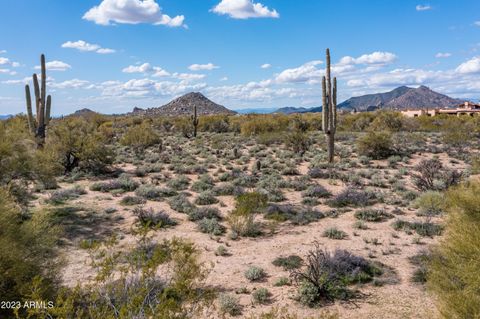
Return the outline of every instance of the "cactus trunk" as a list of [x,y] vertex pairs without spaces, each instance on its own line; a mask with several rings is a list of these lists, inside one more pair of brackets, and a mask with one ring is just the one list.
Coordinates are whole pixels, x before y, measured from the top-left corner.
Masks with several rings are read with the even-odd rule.
[[328,162],[333,164],[334,160],[335,136],[337,121],[337,83],[336,78],[333,78],[333,85],[332,87],[330,52],[328,48],[326,51],[326,75],[322,79],[322,129],[325,135],[328,155]]
[[198,127],[199,121],[197,115],[197,107],[198,106],[194,105],[194,113],[191,118],[192,119],[193,129],[193,137],[196,138],[197,136]]
[[42,53],[41,58],[41,83],[39,83],[37,74],[33,74],[33,80],[35,99],[35,119],[32,110],[32,103],[29,84],[25,86],[26,101],[27,107],[27,114],[30,131],[34,134],[39,148],[42,148],[45,142],[46,134],[46,128],[50,121],[51,103],[51,95],[46,96],[46,68],[45,57]]

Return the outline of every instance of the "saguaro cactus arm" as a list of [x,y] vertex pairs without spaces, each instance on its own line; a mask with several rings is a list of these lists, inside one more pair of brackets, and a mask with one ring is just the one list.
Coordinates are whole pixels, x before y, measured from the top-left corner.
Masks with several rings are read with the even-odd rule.
[[27,110],[27,116],[29,128],[31,133],[34,134],[36,129],[35,124],[34,117],[33,119],[32,105],[30,89],[29,84],[25,85],[26,104]]

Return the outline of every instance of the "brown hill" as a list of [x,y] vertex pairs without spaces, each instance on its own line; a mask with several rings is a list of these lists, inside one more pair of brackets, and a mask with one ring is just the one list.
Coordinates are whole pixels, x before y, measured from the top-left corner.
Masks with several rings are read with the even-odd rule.
[[139,115],[157,115],[170,116],[191,115],[195,105],[197,108],[197,115],[210,115],[221,114],[232,115],[237,113],[213,102],[200,93],[196,92],[191,92],[180,97],[160,107],[155,108],[151,108],[144,110],[136,108],[133,113]]

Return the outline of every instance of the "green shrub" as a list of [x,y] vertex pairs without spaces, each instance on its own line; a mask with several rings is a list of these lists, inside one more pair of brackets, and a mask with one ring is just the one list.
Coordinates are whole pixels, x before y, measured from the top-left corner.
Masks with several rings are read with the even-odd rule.
[[403,230],[407,232],[415,231],[418,235],[428,237],[432,237],[436,235],[441,235],[443,231],[443,226],[428,221],[422,222],[410,222],[398,219],[391,226],[396,230]]
[[177,223],[175,220],[171,219],[169,215],[164,212],[160,211],[161,212],[156,212],[152,209],[147,210],[142,208],[137,207],[132,211],[137,218],[140,225],[144,227],[157,228],[164,228],[177,225]]
[[264,280],[266,276],[267,275],[264,269],[260,267],[255,266],[251,266],[246,270],[244,274],[247,279],[252,282]]
[[369,222],[380,222],[393,217],[392,215],[388,213],[381,209],[364,209],[357,211],[354,215],[357,219]]
[[267,288],[262,287],[260,288],[259,288],[252,293],[252,299],[255,304],[267,304],[270,300],[270,298],[271,294]]
[[195,204],[200,205],[210,205],[218,203],[219,201],[214,195],[211,191],[205,191],[201,193],[200,193],[195,200]]
[[126,133],[122,137],[119,142],[123,145],[132,147],[136,152],[141,151],[149,147],[160,143],[161,139],[151,126],[145,123],[141,125],[136,125],[128,129]]
[[220,294],[218,301],[219,301],[220,311],[225,314],[228,314],[232,316],[236,316],[241,314],[242,312],[242,308],[237,298],[231,295],[227,294],[222,294],[221,296]]
[[288,271],[289,270],[296,269],[301,267],[303,263],[303,259],[300,256],[296,255],[291,255],[287,257],[278,257],[271,263],[274,265],[278,267],[282,267],[283,269]]
[[217,236],[222,235],[225,231],[225,227],[218,222],[218,219],[214,218],[204,218],[200,220],[199,219],[198,223],[198,227],[201,232]]
[[[60,230],[51,224],[49,216],[46,212],[39,211],[26,219],[14,202],[12,197],[2,188],[0,188],[0,275],[0,295],[3,301],[23,301],[31,300],[31,294],[34,287],[38,289],[38,297],[44,300],[53,300],[57,289],[58,281],[58,265],[55,261],[54,246]],[[5,318],[15,318],[11,309],[1,308],[0,317]],[[20,316],[25,318],[24,309],[20,309]]]
[[340,240],[345,238],[348,237],[347,233],[334,227],[333,227],[325,230],[322,235],[325,237],[332,239]]
[[359,155],[369,157],[373,159],[383,159],[387,158],[392,155],[395,155],[395,152],[393,144],[392,137],[390,133],[385,131],[381,132],[370,131],[366,135],[362,137],[357,140],[357,150]]
[[281,277],[279,278],[274,282],[274,286],[277,287],[283,286],[290,285],[290,281],[289,278],[285,277]]
[[259,224],[256,221],[256,215],[262,213],[266,206],[267,202],[267,196],[256,192],[239,195],[236,199],[235,209],[229,215],[228,221],[233,231],[242,236],[249,236],[253,237],[260,234]]
[[444,318],[476,318],[480,317],[480,269],[480,255],[478,251],[480,244],[480,182],[476,181],[459,186],[448,191],[446,198],[448,216],[446,226],[446,234],[439,247],[433,253],[433,259],[429,268],[427,285],[435,294],[439,311]]
[[434,216],[442,214],[443,211],[446,204],[445,201],[445,195],[439,192],[433,191],[428,191],[421,194],[415,201],[414,206],[418,209],[417,216]]
[[146,200],[144,198],[136,196],[126,196],[121,199],[120,204],[125,206],[129,206],[145,204],[146,202]]

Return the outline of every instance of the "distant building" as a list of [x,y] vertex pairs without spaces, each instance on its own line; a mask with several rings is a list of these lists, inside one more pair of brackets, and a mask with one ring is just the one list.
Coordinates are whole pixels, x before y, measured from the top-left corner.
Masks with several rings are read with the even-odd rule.
[[455,108],[437,109],[419,109],[405,110],[400,112],[407,117],[416,117],[424,115],[429,116],[434,116],[442,114],[453,115],[458,116],[463,115],[467,115],[474,116],[475,114],[480,115],[480,105],[470,102],[466,102],[460,105]]

